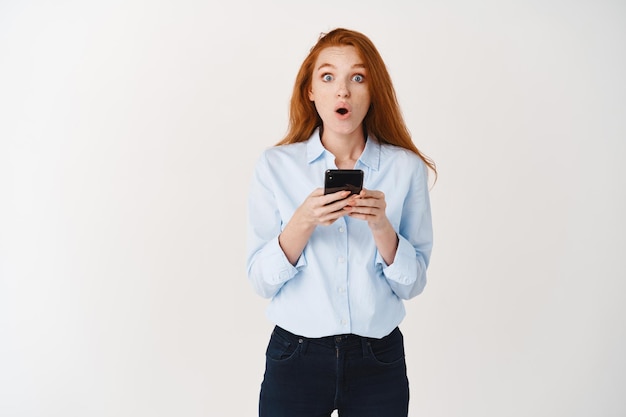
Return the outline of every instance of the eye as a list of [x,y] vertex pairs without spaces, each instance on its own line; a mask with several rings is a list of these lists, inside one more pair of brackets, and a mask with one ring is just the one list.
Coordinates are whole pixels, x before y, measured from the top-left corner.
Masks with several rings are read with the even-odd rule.
[[333,80],[333,76],[330,74],[327,73],[322,75],[322,80],[326,82],[332,81]]
[[360,83],[364,82],[365,78],[363,75],[359,74],[355,74],[352,78],[352,80],[358,83]]

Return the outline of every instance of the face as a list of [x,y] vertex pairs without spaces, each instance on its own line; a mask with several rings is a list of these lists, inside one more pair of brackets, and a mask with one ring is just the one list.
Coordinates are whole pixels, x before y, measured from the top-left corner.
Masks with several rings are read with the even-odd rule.
[[309,99],[314,102],[317,111],[323,123],[324,131],[344,136],[356,133],[361,134],[361,128],[363,120],[370,106],[370,98],[366,68],[356,49],[352,46],[326,47],[319,54],[314,67]]

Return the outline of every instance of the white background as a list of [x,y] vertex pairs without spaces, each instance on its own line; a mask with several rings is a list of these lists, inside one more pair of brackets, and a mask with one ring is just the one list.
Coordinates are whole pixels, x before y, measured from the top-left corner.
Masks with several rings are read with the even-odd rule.
[[43,416],[255,416],[264,363],[264,352],[271,327],[263,315],[267,301],[255,295],[245,276],[245,205],[249,176],[258,154],[286,133],[288,102],[297,69],[320,33],[341,26],[362,31],[372,39],[388,64],[406,120],[419,148],[436,161],[441,175],[432,190],[435,244],[426,292],[407,303],[408,315],[401,327],[405,335],[411,388],[411,415],[433,417],[626,416],[626,276],[623,259],[626,248],[626,75],[626,3],[616,0],[411,1],[219,2],[195,1],[5,1],[0,2],[0,416]]

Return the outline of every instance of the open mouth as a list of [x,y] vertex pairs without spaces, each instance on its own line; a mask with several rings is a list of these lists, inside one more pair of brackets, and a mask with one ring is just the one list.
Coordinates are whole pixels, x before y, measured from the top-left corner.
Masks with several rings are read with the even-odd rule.
[[344,115],[348,113],[348,110],[345,108],[340,108],[335,111],[341,115]]

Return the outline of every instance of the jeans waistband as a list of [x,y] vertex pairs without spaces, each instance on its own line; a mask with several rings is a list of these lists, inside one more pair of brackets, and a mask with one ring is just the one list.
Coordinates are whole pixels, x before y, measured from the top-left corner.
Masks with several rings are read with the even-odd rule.
[[[331,347],[341,346],[348,347],[353,345],[357,346],[372,339],[370,338],[353,334],[344,334],[334,335],[317,338],[310,338],[294,334],[279,326],[275,326],[274,331],[280,334],[284,337],[297,343],[301,343],[305,341],[316,344]],[[386,337],[387,337],[399,330],[397,327]]]
[[363,342],[367,342],[367,338],[353,334],[343,334],[314,338],[306,337],[294,334],[276,325],[274,331],[284,337],[296,343],[301,343],[305,342],[311,344],[323,346],[334,349],[338,347],[346,348],[362,346]]

